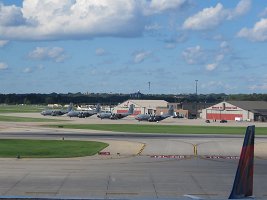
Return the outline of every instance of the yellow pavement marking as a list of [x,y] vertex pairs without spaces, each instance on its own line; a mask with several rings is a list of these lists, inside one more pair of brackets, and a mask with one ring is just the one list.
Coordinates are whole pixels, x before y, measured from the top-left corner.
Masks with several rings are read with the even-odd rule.
[[147,144],[143,144],[141,149],[138,151],[137,155],[141,155],[141,154],[143,151],[146,145]]
[[197,156],[197,145],[193,145],[194,149],[194,156]]

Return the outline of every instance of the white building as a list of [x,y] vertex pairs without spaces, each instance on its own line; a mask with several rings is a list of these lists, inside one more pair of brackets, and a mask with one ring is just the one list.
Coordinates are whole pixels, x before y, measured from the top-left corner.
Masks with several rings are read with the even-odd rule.
[[115,107],[114,106],[113,112],[118,113],[124,113],[128,111],[130,105],[133,104],[134,106],[134,115],[143,114],[147,114],[145,113],[151,114],[155,114],[156,112],[156,108],[159,107],[167,107],[168,102],[164,100],[128,100],[124,102]]
[[263,101],[225,101],[214,105],[202,110],[201,117],[201,118],[205,119],[214,120],[222,120],[222,119],[226,120],[247,121],[266,121],[267,119],[267,102]]

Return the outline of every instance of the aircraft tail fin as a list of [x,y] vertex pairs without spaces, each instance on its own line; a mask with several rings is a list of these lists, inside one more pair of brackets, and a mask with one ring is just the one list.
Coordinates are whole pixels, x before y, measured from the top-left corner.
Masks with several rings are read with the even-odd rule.
[[129,114],[133,114],[134,112],[134,106],[135,105],[131,104],[128,111]]
[[168,110],[168,115],[173,116],[174,114],[174,109],[173,105],[170,105],[169,109]]
[[229,197],[229,199],[238,199],[245,198],[253,195],[253,173],[254,153],[254,146],[255,130],[255,126],[248,126],[247,128],[241,153],[237,170],[233,186],[232,191]]
[[67,112],[70,112],[73,108],[73,103],[69,103],[71,104],[68,106]]
[[96,113],[100,113],[101,111],[101,107],[99,103],[96,105],[96,111],[95,109]]

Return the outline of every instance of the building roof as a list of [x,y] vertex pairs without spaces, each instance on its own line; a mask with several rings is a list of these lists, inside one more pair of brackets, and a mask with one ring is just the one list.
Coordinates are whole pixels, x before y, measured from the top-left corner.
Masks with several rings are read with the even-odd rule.
[[167,107],[168,102],[164,100],[130,100],[132,99],[128,100],[117,106],[126,105],[134,104],[140,107],[152,108],[155,109],[155,108],[160,106],[161,107]]
[[267,102],[265,101],[226,101],[229,103],[245,110],[263,110],[267,109]]
[[157,106],[167,107],[168,102],[164,100],[128,100],[130,101],[137,105],[141,106],[139,107],[145,107],[150,108],[159,107]]

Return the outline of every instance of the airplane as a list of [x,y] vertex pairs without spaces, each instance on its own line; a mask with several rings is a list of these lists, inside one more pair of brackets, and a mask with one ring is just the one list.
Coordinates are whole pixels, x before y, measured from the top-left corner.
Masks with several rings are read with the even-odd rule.
[[110,119],[110,118],[112,114],[112,112],[108,111],[104,111],[106,112],[102,112],[98,113],[97,117],[101,119],[101,120],[104,119]]
[[100,112],[101,109],[100,104],[97,104],[96,108],[92,110],[84,111],[76,111],[72,110],[66,114],[68,115],[66,116],[69,116],[71,119],[71,117],[75,117],[84,118],[89,117],[96,114]]
[[97,115],[98,118],[103,119],[121,119],[128,116],[133,114],[134,112],[134,106],[135,105],[131,104],[127,113],[118,113],[106,112],[102,112]]
[[155,115],[153,116],[152,114],[148,120],[150,122],[158,122],[163,120],[174,115],[174,110],[173,105],[171,105],[168,110],[168,113],[161,115]]
[[71,102],[70,104],[66,110],[43,110],[41,113],[41,115],[45,116],[49,115],[50,116],[60,116],[66,114],[72,110],[73,109],[73,105]]
[[148,121],[148,119],[153,115],[149,114],[140,114],[136,116],[135,119],[139,121]]
[[246,132],[242,148],[238,166],[236,173],[234,182],[231,193],[230,194],[229,199],[238,199],[250,197],[253,195],[253,182],[254,162],[254,150],[255,130],[255,125],[251,126],[248,126]]

